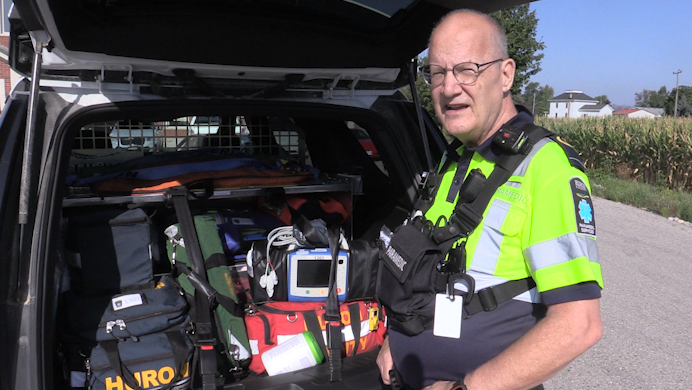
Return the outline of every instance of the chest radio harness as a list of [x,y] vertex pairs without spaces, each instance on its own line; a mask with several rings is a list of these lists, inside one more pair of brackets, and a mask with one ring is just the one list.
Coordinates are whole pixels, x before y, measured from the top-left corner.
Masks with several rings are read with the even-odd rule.
[[[545,137],[555,138],[554,133],[532,124],[528,124],[520,128],[504,125],[494,136],[493,141],[502,151],[490,176],[486,178],[479,169],[472,170],[462,184],[454,211],[448,221],[443,217],[434,223],[426,219],[423,215],[430,207],[441,182],[444,169],[437,174],[427,174],[425,187],[417,204],[417,211],[392,233],[385,226],[380,234],[381,255],[382,265],[379,272],[378,297],[385,307],[390,325],[404,334],[415,335],[432,328],[434,315],[433,299],[437,293],[446,292],[450,300],[455,299],[454,285],[458,281],[465,282],[468,292],[463,296],[464,319],[479,312],[494,310],[499,304],[535,287],[535,281],[530,277],[505,283],[475,292],[475,281],[467,272],[465,240],[481,222],[483,214],[496,190],[507,181],[539,140]],[[576,152],[568,153],[571,161]]]

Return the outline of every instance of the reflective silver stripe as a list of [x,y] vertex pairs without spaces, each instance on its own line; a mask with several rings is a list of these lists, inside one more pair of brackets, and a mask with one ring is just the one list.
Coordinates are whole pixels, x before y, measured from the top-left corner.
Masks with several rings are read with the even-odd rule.
[[504,184],[506,185],[515,188],[520,188],[522,183],[518,182],[510,181],[508,181]]
[[512,204],[498,199],[494,199],[484,220],[485,222],[477,245],[475,251],[470,269],[476,270],[493,274],[497,265],[500,253],[500,248],[504,235],[496,229],[501,228]]
[[533,273],[541,269],[573,260],[582,257],[586,257],[590,261],[599,263],[597,244],[595,239],[575,233],[569,233],[558,238],[533,245],[523,251],[532,272]]
[[553,141],[548,138],[543,138],[537,142],[532,148],[530,152],[513,173],[513,176],[517,176],[521,177],[525,176],[527,170],[530,162],[537,152],[544,146],[548,143]]

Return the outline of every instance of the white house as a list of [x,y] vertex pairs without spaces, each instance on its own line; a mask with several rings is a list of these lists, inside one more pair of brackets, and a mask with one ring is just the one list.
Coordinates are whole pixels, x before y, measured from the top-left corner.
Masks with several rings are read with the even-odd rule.
[[549,100],[549,117],[554,118],[576,118],[590,116],[595,116],[599,117],[612,115],[614,109],[608,104],[599,104],[598,100],[592,98],[578,90],[569,90]]
[[629,118],[651,118],[662,117],[664,113],[664,109],[658,108],[648,108],[636,107],[638,108],[626,109],[620,110],[613,112],[613,115],[620,116],[625,116]]

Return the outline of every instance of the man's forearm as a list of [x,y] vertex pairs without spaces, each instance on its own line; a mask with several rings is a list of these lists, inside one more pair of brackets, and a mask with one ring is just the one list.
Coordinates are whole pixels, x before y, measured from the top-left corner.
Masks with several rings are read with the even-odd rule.
[[481,366],[467,376],[465,382],[470,390],[484,390],[529,389],[542,383],[553,376],[565,366],[600,340],[602,333],[599,300],[595,299],[558,304],[549,307],[546,317],[527,333],[499,355]]

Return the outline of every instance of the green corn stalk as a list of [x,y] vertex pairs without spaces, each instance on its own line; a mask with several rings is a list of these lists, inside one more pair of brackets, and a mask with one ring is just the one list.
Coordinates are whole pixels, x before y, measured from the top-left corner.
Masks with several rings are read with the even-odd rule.
[[580,154],[587,168],[603,170],[619,177],[654,185],[662,185],[671,189],[683,189],[692,192],[692,118],[682,118],[633,119],[622,117],[589,117],[574,119],[538,117],[535,122],[539,125],[545,127],[566,139]]

